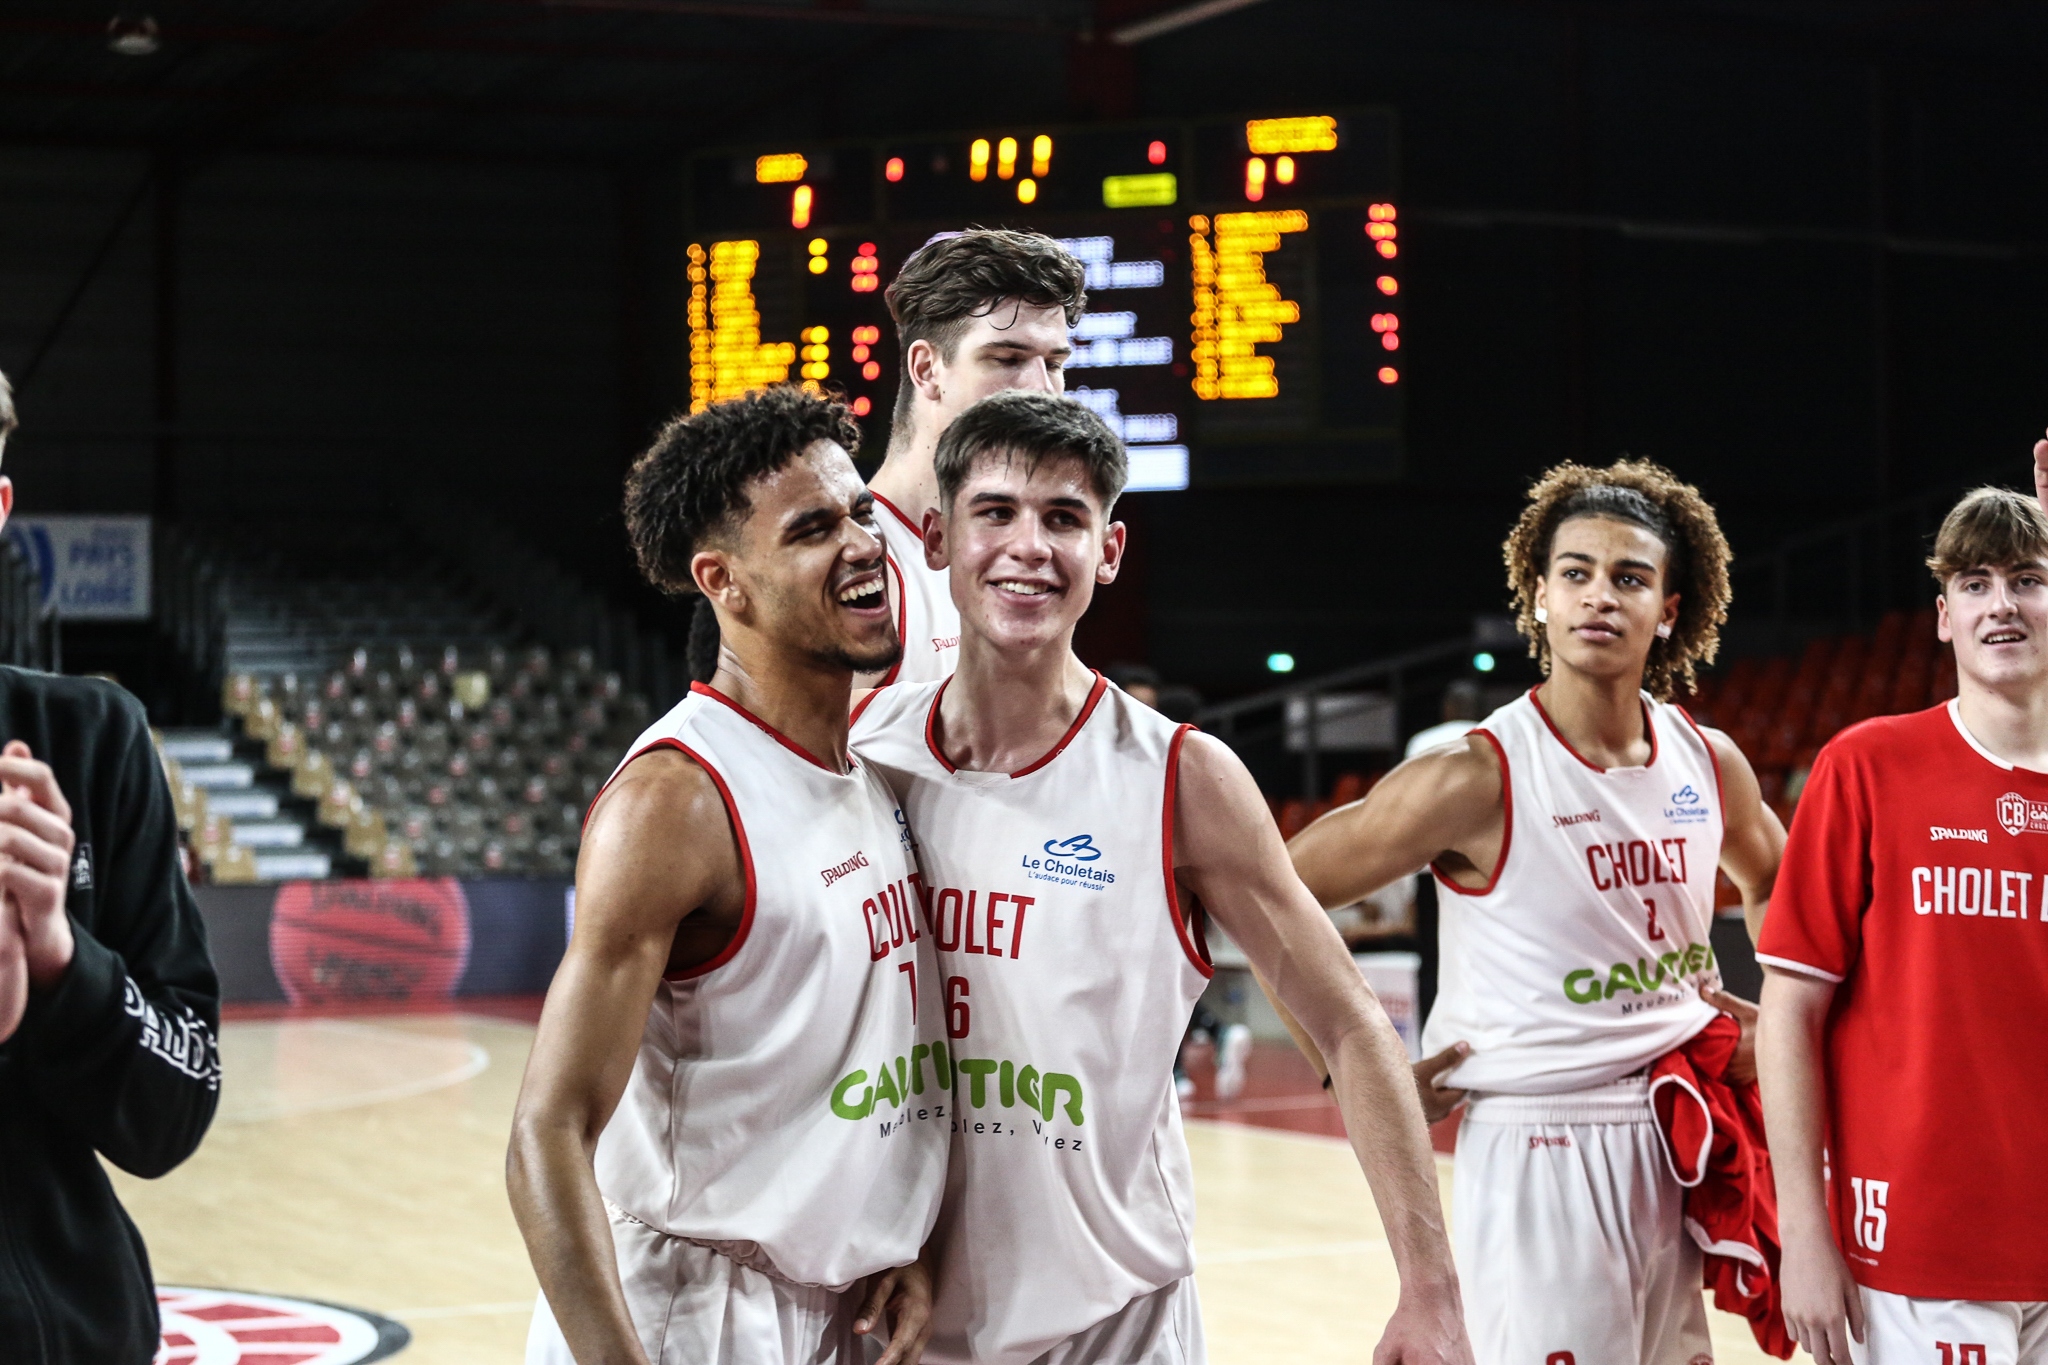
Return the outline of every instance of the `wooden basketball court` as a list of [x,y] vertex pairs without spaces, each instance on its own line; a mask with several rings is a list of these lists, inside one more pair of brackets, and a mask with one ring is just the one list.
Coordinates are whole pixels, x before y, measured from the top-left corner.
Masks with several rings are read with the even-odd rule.
[[[349,1305],[403,1323],[413,1334],[402,1365],[475,1365],[520,1361],[536,1285],[508,1207],[502,1177],[505,1141],[521,1071],[533,1036],[534,1001],[513,1001],[459,1014],[234,1017],[223,1028],[224,1091],[220,1116],[200,1153],[168,1178],[150,1183],[114,1173],[119,1192],[146,1236],[159,1284],[230,1289]],[[1198,1185],[1200,1282],[1212,1359],[1219,1365],[1274,1361],[1366,1364],[1396,1295],[1395,1272],[1361,1175],[1335,1128],[1335,1112],[1297,1057],[1261,1043],[1246,1096],[1231,1104],[1197,1099],[1187,1125]],[[1717,1357],[1726,1365],[1763,1365],[1743,1321],[1712,1312]],[[1449,1158],[1439,1160],[1447,1200]]]

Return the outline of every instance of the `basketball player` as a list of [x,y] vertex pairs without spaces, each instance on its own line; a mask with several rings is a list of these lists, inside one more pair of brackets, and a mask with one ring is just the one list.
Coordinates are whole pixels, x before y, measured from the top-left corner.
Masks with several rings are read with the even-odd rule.
[[[2040,1171],[2048,1078],[2038,1033],[2048,1014],[2048,604],[2048,520],[2037,501],[1998,488],[1976,489],[1943,520],[1928,564],[1936,579],[1938,636],[1955,648],[1958,696],[1917,714],[1876,718],[1842,732],[1821,751],[1804,791],[1758,956],[1765,967],[1759,1064],[1780,1208],[1784,1313],[1790,1330],[1822,1365],[2037,1365],[2048,1360],[2048,1186]],[[2036,448],[2037,476],[2048,471],[2048,441]]]
[[517,1108],[508,1166],[513,1204],[543,1289],[529,1340],[528,1362],[770,1365],[861,1360],[859,1336],[893,1320],[886,1362],[914,1362],[926,1328],[930,1279],[916,1261],[943,1191],[951,1076],[929,944],[915,914],[917,878],[897,802],[876,772],[846,754],[847,714],[853,672],[889,665],[898,653],[870,500],[847,453],[859,436],[843,406],[785,385],[674,420],[633,467],[625,515],[643,573],[662,590],[702,592],[716,610],[723,643],[716,671],[638,740],[592,809],[579,861],[575,929],[545,1006]]
[[[1603,469],[1563,464],[1539,478],[1504,549],[1511,591],[1547,681],[1489,716],[1461,745],[1431,750],[1395,768],[1365,800],[1328,814],[1293,841],[1294,864],[1325,907],[1349,904],[1427,863],[1440,886],[1441,975],[1417,1073],[1432,1120],[1469,1095],[1454,1166],[1455,1237],[1479,1365],[1684,1365],[1710,1359],[1700,1249],[1681,1224],[1683,1192],[1668,1168],[1643,1072],[1726,1011],[1753,1019],[1752,1007],[1721,994],[1709,942],[1717,862],[1743,892],[1746,911],[1760,917],[1784,839],[1740,750],[1663,699],[1713,656],[1728,597],[1728,550],[1712,511],[1695,490],[1653,464],[1625,460]],[[1750,1040],[1745,1037],[1730,1079],[1753,1081]]]
[[1140,704],[1079,663],[1070,641],[1096,585],[1115,579],[1125,534],[1108,516],[1127,474],[1121,443],[1086,407],[1042,393],[1000,393],[968,409],[941,437],[936,456],[940,515],[926,519],[927,563],[947,573],[963,627],[960,667],[951,679],[873,692],[855,719],[856,753],[888,773],[916,833],[956,1075],[953,1158],[934,1252],[941,1277],[928,1360],[950,1365],[1180,1365],[1206,1360],[1193,1278],[1191,1178],[1170,1071],[1190,1009],[1212,974],[1202,928],[1210,914],[1279,987],[1337,1063],[1337,1090],[1402,1276],[1403,1294],[1376,1359],[1447,1365],[1469,1362],[1432,1162],[1405,1055],[1393,1029],[1296,876],[1251,776],[1227,747]]
[[932,457],[941,434],[957,415],[983,397],[1007,389],[1063,393],[1063,366],[1071,350],[1069,332],[1085,306],[1085,267],[1053,239],[1036,233],[973,229],[931,242],[910,257],[884,295],[897,326],[902,365],[887,456],[870,482],[887,551],[904,657],[897,666],[862,680],[869,685],[937,680],[951,673],[958,655],[959,619],[944,573],[925,566],[923,520],[939,501]]

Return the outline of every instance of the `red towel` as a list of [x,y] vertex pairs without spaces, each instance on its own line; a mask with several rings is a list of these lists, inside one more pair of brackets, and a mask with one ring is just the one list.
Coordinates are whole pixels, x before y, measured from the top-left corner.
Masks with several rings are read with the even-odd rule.
[[1658,1060],[1651,1069],[1650,1094],[1674,1173],[1684,1190],[1684,1226],[1705,1253],[1704,1279],[1719,1309],[1748,1318],[1758,1344],[1771,1355],[1789,1360],[1795,1347],[1783,1321],[1779,1277],[1780,1258],[1774,1184],[1757,1084],[1726,1081],[1725,1074],[1741,1036],[1738,1022],[1724,1013],[1686,1044]]

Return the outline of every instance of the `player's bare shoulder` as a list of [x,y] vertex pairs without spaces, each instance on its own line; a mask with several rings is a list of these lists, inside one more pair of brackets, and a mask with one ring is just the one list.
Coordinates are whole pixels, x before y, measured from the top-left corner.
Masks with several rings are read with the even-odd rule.
[[1505,776],[1499,751],[1488,737],[1476,730],[1461,744],[1430,750],[1395,767],[1364,799],[1327,813],[1290,841],[1289,850],[1302,877],[1325,906],[1345,904],[1435,862],[1449,875],[1484,884],[1500,857],[1506,832]]
[[746,875],[723,795],[711,774],[688,754],[663,745],[631,760],[604,789],[591,810],[578,863],[578,921],[598,918],[632,934],[675,925],[675,965],[710,958],[729,937],[745,906]]

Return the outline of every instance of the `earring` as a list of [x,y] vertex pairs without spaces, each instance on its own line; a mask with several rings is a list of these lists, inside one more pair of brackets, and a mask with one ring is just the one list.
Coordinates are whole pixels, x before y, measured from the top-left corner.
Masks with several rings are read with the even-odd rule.
[[1660,622],[1655,629],[1656,636],[1661,639],[1670,639],[1673,633],[1673,628],[1670,623]]
[[1548,618],[1547,608],[1539,606],[1534,609],[1534,619],[1537,624],[1547,624]]

